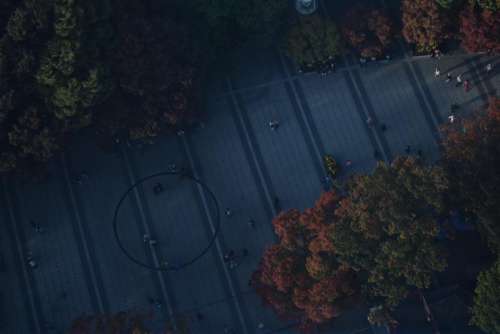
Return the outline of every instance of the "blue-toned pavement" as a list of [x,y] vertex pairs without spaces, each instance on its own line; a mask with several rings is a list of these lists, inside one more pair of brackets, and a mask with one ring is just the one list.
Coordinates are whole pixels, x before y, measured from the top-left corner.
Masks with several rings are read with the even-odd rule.
[[[434,78],[435,60],[423,57],[398,59],[387,63],[371,63],[362,68],[352,62],[328,76],[298,74],[278,51],[270,50],[238,58],[227,71],[215,70],[207,90],[204,122],[182,135],[161,136],[153,145],[121,145],[112,153],[104,153],[83,133],[69,149],[50,164],[50,178],[40,183],[28,183],[5,175],[0,188],[0,233],[1,333],[62,333],[76,317],[87,314],[116,312],[131,309],[153,312],[155,326],[168,322],[180,327],[187,323],[192,333],[223,333],[226,328],[233,328],[238,333],[295,333],[291,323],[277,319],[271,310],[263,305],[247,283],[265,248],[275,240],[271,224],[272,217],[281,209],[310,207],[324,188],[324,171],[321,160],[324,154],[333,154],[343,167],[342,177],[372,170],[377,160],[390,160],[399,155],[410,145],[412,155],[419,149],[429,162],[438,159],[439,125],[447,121],[451,104],[459,105],[461,113],[468,114],[486,105],[489,96],[497,93],[500,86],[499,59],[494,57],[458,55],[443,57],[440,61],[442,77]],[[220,230],[215,244],[200,260],[180,271],[157,272],[135,265],[123,255],[113,237],[112,220],[115,206],[126,189],[139,178],[170,169],[172,165],[189,170],[215,193],[220,211]],[[180,263],[198,254],[209,241],[217,223],[210,197],[193,183],[173,176],[145,182],[128,196],[119,215],[119,234],[130,253],[148,265]],[[333,333],[383,333],[380,328],[371,328],[366,321],[365,311],[346,313],[334,323]],[[444,80],[447,72],[461,74],[473,84],[469,93]],[[228,267],[223,255],[230,251],[249,254],[239,258],[237,268]],[[432,333],[425,321],[413,324],[408,320],[409,328],[420,333]],[[153,193],[156,182],[164,183],[165,191],[158,196]],[[30,224],[30,219],[41,225],[44,233],[38,233]],[[146,233],[158,242],[152,246],[143,240]],[[161,309],[150,305],[151,298],[162,302]],[[35,269],[27,265],[30,256],[39,264]],[[494,71],[486,74],[484,65],[494,63]],[[277,130],[269,129],[269,121],[279,121]],[[75,178],[82,173],[88,176],[78,183]]]

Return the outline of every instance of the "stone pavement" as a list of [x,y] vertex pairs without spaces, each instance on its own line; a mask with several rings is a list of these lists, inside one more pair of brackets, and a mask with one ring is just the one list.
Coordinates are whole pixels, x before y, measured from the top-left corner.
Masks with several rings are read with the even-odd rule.
[[[352,159],[352,166],[344,168],[342,178],[356,172],[369,172],[376,165],[375,151],[388,162],[411,145],[413,155],[420,149],[428,162],[438,159],[439,124],[446,121],[452,103],[457,103],[464,114],[487,104],[487,94],[495,94],[500,86],[499,58],[460,55],[444,57],[440,62],[442,78],[434,78],[434,61],[429,58],[404,58],[361,68],[348,58],[335,74],[324,77],[314,74],[298,75],[278,51],[267,50],[236,57],[229,71],[216,71],[208,87],[205,122],[181,136],[172,135],[158,138],[154,144],[141,147],[120,145],[112,155],[101,152],[85,133],[63,154],[50,164],[50,177],[46,181],[34,184],[5,176],[0,187],[0,246],[1,261],[0,321],[2,333],[63,333],[73,318],[83,314],[116,312],[129,309],[154,310],[154,324],[160,324],[169,319],[179,325],[187,320],[192,333],[223,333],[226,326],[240,333],[295,333],[290,323],[279,321],[247,285],[265,247],[275,240],[270,221],[277,212],[274,202],[277,197],[283,209],[310,207],[324,188],[324,172],[321,159],[325,153],[333,154],[341,164]],[[128,187],[140,178],[169,169],[172,164],[189,169],[215,193],[219,205],[221,230],[214,245],[199,261],[180,271],[157,273],[132,263],[120,251],[113,237],[112,222],[115,205]],[[133,256],[150,265],[181,263],[198,254],[208,242],[216,225],[213,203],[205,192],[194,184],[173,176],[145,182],[128,196],[119,215],[119,236]],[[370,328],[362,311],[344,314],[336,323],[334,333],[381,333],[380,329]],[[444,80],[447,71],[463,74],[474,83],[469,93]],[[234,270],[228,267],[222,256],[231,249],[239,253],[245,249],[249,252]],[[405,332],[430,333],[430,326],[418,321]],[[495,73],[486,76],[483,69],[489,60],[495,64]],[[164,183],[165,191],[156,197],[152,189],[156,182]],[[144,244],[143,235],[148,234],[157,240],[157,246]],[[161,300],[162,308],[156,309],[147,301],[151,298]],[[45,231],[38,233],[30,225],[30,219],[41,225]],[[269,120],[279,120],[279,128],[273,132],[268,125]],[[80,185],[74,180],[81,172],[89,176]],[[27,265],[30,254],[39,265],[33,269]],[[232,216],[223,215],[226,208],[231,210]],[[202,320],[196,320],[196,313],[204,314]],[[367,125],[368,116],[375,122]]]

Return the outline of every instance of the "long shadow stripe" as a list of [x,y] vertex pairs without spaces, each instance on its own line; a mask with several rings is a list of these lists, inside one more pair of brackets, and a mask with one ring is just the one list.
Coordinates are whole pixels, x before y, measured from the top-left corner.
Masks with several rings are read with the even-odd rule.
[[17,270],[18,277],[20,278],[21,286],[24,292],[24,302],[29,315],[29,327],[31,327],[34,333],[44,334],[44,329],[45,319],[42,311],[40,297],[36,283],[32,274],[30,274],[29,270],[26,266],[25,260],[27,256],[24,246],[26,243],[26,238],[22,229],[19,225],[19,209],[17,205],[18,200],[15,195],[10,191],[8,183],[4,180],[2,187],[4,200],[9,211],[9,218],[6,225],[7,231],[12,241],[12,253],[14,254]]
[[375,132],[380,140],[380,145],[383,147],[378,147],[378,143],[371,130],[366,123],[365,118],[363,112],[363,107],[361,101],[363,101],[366,108],[368,114],[371,118],[375,120],[377,119],[373,108],[363,85],[359,76],[359,73],[354,69],[353,75],[359,89],[361,96],[362,97],[358,96],[353,80],[348,72],[343,72],[345,80],[347,84],[353,100],[355,104],[356,108],[355,108],[362,122],[367,133],[373,148],[375,150],[383,151],[388,161],[392,161],[392,156],[391,151],[385,137],[379,129],[375,129]]
[[403,67],[406,74],[408,78],[414,94],[419,104],[420,109],[423,113],[426,122],[428,126],[431,130],[432,135],[436,143],[440,142],[439,132],[437,127],[438,125],[434,123],[431,113],[426,104],[423,96],[421,92],[418,87],[416,79],[411,71],[409,63],[403,62]]

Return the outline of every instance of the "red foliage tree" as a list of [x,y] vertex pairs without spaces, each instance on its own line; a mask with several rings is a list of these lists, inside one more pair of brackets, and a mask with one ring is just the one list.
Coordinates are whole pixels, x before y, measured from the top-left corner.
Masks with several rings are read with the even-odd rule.
[[462,37],[462,44],[463,48],[470,52],[487,51],[492,51],[496,53],[500,52],[500,10],[495,11],[490,9],[481,7],[475,2],[470,2],[460,14],[460,30]]
[[361,56],[367,58],[381,56],[390,43],[393,36],[393,24],[386,14],[379,10],[371,10],[361,7],[357,7],[350,11],[347,15],[342,29],[344,37],[350,46],[360,53]]
[[334,192],[327,192],[322,195],[313,208],[307,209],[302,213],[296,210],[281,213],[273,221],[274,229],[280,241],[266,250],[261,260],[258,270],[253,274],[252,284],[265,303],[271,306],[279,316],[286,318],[299,318],[301,321],[300,330],[308,331],[320,324],[326,323],[339,315],[345,302],[356,294],[357,290],[355,274],[350,268],[337,262],[335,258],[335,248],[331,240],[330,236],[335,218],[335,213],[340,197]]

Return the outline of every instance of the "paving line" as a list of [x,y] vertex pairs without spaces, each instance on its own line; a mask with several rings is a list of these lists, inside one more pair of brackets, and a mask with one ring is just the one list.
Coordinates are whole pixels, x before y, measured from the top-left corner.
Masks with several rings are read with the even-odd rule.
[[[238,316],[244,334],[248,334],[248,325],[242,311],[235,286],[224,259],[224,252],[219,238],[215,238],[215,246],[221,262],[225,278],[229,286],[230,291]],[[204,213],[209,223],[211,233],[215,234],[217,229],[209,207],[206,195],[201,185],[197,183],[196,186],[202,201]],[[185,134],[180,137],[190,165],[192,169],[194,178],[199,179],[199,171],[196,170],[196,166],[190,146]]]

